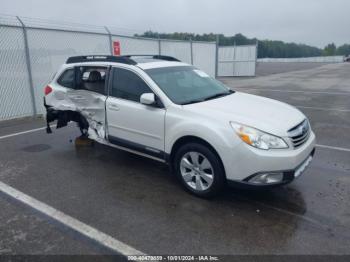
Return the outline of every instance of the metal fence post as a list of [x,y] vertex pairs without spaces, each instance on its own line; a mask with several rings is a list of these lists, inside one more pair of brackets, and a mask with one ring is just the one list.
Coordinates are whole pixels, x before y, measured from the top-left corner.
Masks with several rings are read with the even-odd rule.
[[255,66],[255,70],[254,74],[256,77],[256,69],[258,65],[258,51],[259,43],[257,39],[256,42],[256,53]]
[[109,40],[109,42],[110,52],[113,57],[114,52],[113,54],[113,46],[112,46],[113,44],[111,32],[109,30],[107,26],[104,26],[105,29],[108,34]]
[[33,112],[33,116],[37,115],[36,103],[35,98],[35,94],[33,81],[31,65],[30,60],[30,56],[28,40],[27,35],[27,30],[24,23],[23,22],[19,17],[20,16],[16,16],[22,27],[23,31],[24,41],[25,53],[26,63],[29,81],[30,91],[31,98],[32,102]]
[[190,50],[191,58],[190,56],[191,60],[191,64],[193,65],[193,42],[191,37],[190,40]]
[[234,45],[233,60],[233,76],[235,76],[236,70],[236,66],[237,62],[236,59],[236,43],[234,40]]
[[161,55],[161,40],[159,35],[158,38],[158,54]]
[[216,52],[215,67],[215,78],[219,77],[218,76],[218,72],[219,60],[218,53],[219,55],[219,35],[216,35]]

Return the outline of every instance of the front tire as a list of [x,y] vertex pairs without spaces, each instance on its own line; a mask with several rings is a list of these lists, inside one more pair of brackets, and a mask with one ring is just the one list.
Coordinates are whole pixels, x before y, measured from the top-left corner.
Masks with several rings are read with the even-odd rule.
[[197,196],[207,198],[212,197],[221,192],[225,184],[225,174],[224,169],[220,160],[216,153],[211,149],[204,145],[197,143],[189,143],[181,146],[175,155],[174,162],[174,167],[177,178],[181,181],[182,184],[188,191]]

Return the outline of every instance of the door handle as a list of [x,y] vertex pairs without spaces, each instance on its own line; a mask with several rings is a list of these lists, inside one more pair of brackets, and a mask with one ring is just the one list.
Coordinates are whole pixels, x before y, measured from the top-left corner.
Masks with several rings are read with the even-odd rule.
[[121,109],[115,104],[110,104],[108,107],[110,110],[118,111]]

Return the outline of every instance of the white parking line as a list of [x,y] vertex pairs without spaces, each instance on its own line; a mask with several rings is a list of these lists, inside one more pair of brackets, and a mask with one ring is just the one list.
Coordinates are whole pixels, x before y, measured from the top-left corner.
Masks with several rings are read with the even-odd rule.
[[315,94],[319,94],[338,95],[350,95],[350,92],[338,92],[320,91],[314,91],[296,90],[284,90],[274,89],[256,88],[252,88],[246,87],[248,88],[240,87],[235,87],[232,89],[240,89],[241,91],[245,90],[260,91],[277,92],[296,93],[304,93]]
[[350,152],[350,149],[348,148],[337,147],[324,145],[316,144],[317,147],[329,149],[334,150],[342,151],[346,152]]
[[295,105],[295,107],[299,108],[310,109],[314,110],[329,111],[333,111],[346,112],[350,112],[350,109],[345,109],[331,108],[327,108],[315,107],[301,106]]
[[3,139],[11,137],[20,135],[34,132],[46,129],[46,127],[40,127],[42,128],[38,128],[25,131],[14,133],[2,136],[0,136],[0,140]]
[[48,205],[33,198],[2,182],[0,182],[0,191],[13,198],[25,204],[49,217],[68,227],[81,234],[118,253],[126,256],[135,255],[145,255],[144,253],[104,233],[74,218]]
[[[350,92],[323,92],[309,91],[305,91],[285,90],[281,90],[265,89],[245,88],[240,88],[233,88],[235,89],[240,89],[241,92],[252,90],[253,91],[268,91],[277,92],[296,93],[308,93],[323,94],[342,95],[350,95]],[[334,108],[330,108],[314,107],[306,106],[294,105],[295,107],[300,108],[315,110],[328,111],[329,111],[350,112],[350,109]]]

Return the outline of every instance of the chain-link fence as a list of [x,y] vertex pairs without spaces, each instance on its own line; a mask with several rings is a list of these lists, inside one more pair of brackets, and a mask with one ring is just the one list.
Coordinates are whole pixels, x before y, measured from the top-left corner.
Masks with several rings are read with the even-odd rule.
[[69,56],[99,54],[114,54],[113,48],[114,44],[118,43],[121,55],[132,54],[157,54],[173,56],[184,62],[192,64],[213,76],[216,74],[216,62],[217,46],[216,42],[175,41],[171,40],[141,38],[116,34],[122,30],[112,27],[107,27],[58,22],[29,18],[0,15],[0,120],[8,119],[45,113],[42,103],[43,89],[58,69],[66,60]]

